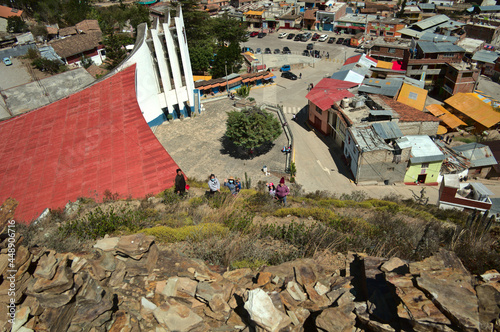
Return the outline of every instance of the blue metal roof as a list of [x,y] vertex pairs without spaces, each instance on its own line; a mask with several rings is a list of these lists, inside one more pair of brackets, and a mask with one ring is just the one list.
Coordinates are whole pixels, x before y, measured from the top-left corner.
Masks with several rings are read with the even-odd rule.
[[491,63],[491,64],[495,63],[495,62],[499,56],[497,52],[483,50],[479,50],[473,55],[472,60],[487,63]]
[[381,138],[385,140],[388,139],[392,139],[399,138],[403,136],[403,134],[398,126],[395,122],[376,122],[378,123],[373,123],[372,125],[375,131]]
[[416,43],[422,50],[425,53],[447,53],[462,52],[466,52],[464,51],[466,50],[459,46],[453,44],[449,42],[440,42],[436,43],[434,42],[420,41]]

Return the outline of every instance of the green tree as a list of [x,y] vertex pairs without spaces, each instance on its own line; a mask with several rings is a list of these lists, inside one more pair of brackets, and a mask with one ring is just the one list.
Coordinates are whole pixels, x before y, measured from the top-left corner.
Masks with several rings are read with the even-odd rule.
[[228,75],[234,71],[238,72],[241,67],[242,61],[241,51],[238,43],[232,43],[227,47],[223,46],[218,48],[217,53],[214,59],[211,71],[213,77],[222,77],[226,75],[226,70]]
[[128,7],[127,14],[129,20],[132,27],[136,30],[138,25],[142,23],[147,23],[150,27],[149,11],[146,7],[139,4],[135,4],[133,5]]
[[65,67],[60,61],[56,60],[51,60],[39,57],[34,60],[33,60],[32,64],[33,66],[41,71],[46,71],[52,74],[54,74],[63,71]]
[[21,17],[17,16],[11,16],[7,18],[7,30],[12,33],[21,33],[27,31],[27,26],[26,24]]
[[225,14],[221,17],[212,19],[212,27],[213,35],[216,36],[219,46],[224,46],[224,42],[226,44],[240,43],[249,40],[246,36],[247,33],[246,28],[246,23],[241,22],[238,20],[230,17]]
[[209,68],[210,64],[213,59],[213,47],[210,43],[204,42],[200,42],[200,43],[193,45],[189,47],[190,59],[193,72],[201,72],[205,71]]
[[262,145],[265,143],[273,142],[276,138],[278,138],[282,131],[280,123],[274,116],[267,112],[256,108],[240,111],[234,111],[228,112],[228,118],[226,124],[226,131],[225,136],[231,140],[236,145],[248,149],[253,149]]
[[106,48],[106,55],[108,63],[108,69],[114,68],[120,64],[125,58],[127,54],[124,48],[124,46],[134,43],[134,40],[127,34],[111,34],[104,39],[104,44]]
[[48,35],[48,31],[45,25],[41,24],[37,24],[37,25],[32,26],[30,30],[35,38],[37,37],[41,37],[45,40],[46,40]]
[[92,6],[91,5],[90,0],[66,0],[62,3],[63,11],[63,17],[64,21],[68,26],[72,26],[86,19],[88,14],[90,14]]

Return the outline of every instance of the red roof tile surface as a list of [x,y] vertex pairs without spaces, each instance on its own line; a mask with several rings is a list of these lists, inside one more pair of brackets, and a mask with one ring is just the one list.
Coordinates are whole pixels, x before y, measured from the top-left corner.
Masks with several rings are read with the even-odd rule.
[[389,106],[396,112],[400,115],[399,122],[438,122],[441,120],[433,115],[419,110],[415,108],[402,103],[392,99],[385,96],[380,95],[379,97]]
[[16,9],[9,7],[0,5],[0,17],[5,18],[7,18],[13,16],[21,16],[23,12],[24,11]]
[[328,78],[324,78],[319,82],[314,87],[305,97],[309,100],[323,111],[327,110],[336,102],[340,101],[344,98],[349,98],[355,96],[351,93],[347,89],[357,86],[359,84],[351,82]]
[[353,56],[352,56],[347,59],[344,63],[344,65],[350,64],[353,63],[357,63],[361,57],[363,55],[361,54]]
[[177,166],[154,135],[144,119],[136,99],[135,86],[135,65],[103,81],[73,95],[42,108],[0,123],[0,203],[11,197],[20,202],[14,217],[19,221],[28,223],[41,214],[45,208],[63,208],[68,201],[74,201],[79,197],[89,197],[98,194],[100,199],[106,189],[123,197],[141,198],[150,193],[157,193],[173,185]]

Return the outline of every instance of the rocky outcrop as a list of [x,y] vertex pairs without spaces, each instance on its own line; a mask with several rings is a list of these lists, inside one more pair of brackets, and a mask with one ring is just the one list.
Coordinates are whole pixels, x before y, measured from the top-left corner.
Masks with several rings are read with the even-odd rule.
[[[304,259],[263,268],[258,271],[247,269],[228,271],[221,275],[212,271],[200,260],[190,259],[158,246],[152,237],[140,233],[119,238],[109,237],[99,240],[91,251],[83,253],[59,253],[41,248],[25,248],[19,245],[20,237],[16,238],[16,265],[13,273],[6,258],[7,244],[5,240],[1,243],[0,268],[3,276],[0,286],[0,329],[16,331],[280,331],[352,331],[356,330],[385,331],[491,331],[500,329],[500,273],[491,270],[477,278],[470,275],[455,254],[443,250],[420,262],[408,262],[395,258],[389,260],[355,253],[339,254],[336,260],[346,264],[334,268],[320,255],[314,259]],[[16,307],[15,323],[8,322],[8,304],[12,301]],[[11,285],[8,278],[12,272],[16,282]],[[15,294],[8,296],[9,287],[14,287]]]

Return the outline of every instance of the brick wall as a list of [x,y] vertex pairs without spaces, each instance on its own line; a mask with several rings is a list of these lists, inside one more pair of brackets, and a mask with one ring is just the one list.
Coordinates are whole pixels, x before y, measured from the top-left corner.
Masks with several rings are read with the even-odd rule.
[[397,48],[392,48],[390,49],[394,50],[394,54],[389,52],[390,47],[386,46],[380,46],[374,45],[376,46],[373,46],[370,52],[370,56],[375,57],[383,57],[390,58],[403,59],[405,55],[405,49]]
[[371,151],[363,153],[360,160],[359,171],[359,175],[356,181],[358,184],[364,182],[376,181],[382,183],[387,180],[391,183],[398,182],[403,182],[406,171],[407,164],[409,159],[410,150],[408,147],[407,149],[403,149],[401,157],[401,162],[397,163],[393,162],[394,156],[391,151],[383,150]]
[[428,136],[436,135],[438,130],[439,122],[434,122],[428,121],[430,122],[399,122],[398,125],[404,135],[430,135]]

